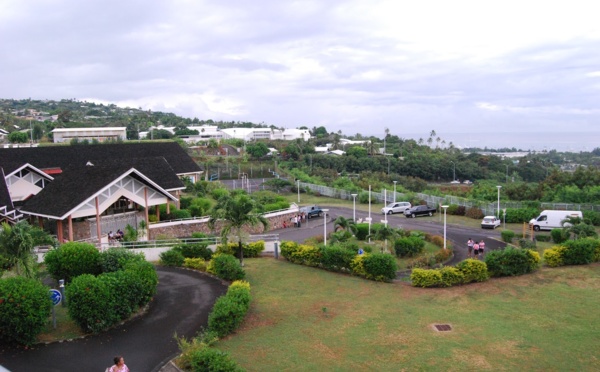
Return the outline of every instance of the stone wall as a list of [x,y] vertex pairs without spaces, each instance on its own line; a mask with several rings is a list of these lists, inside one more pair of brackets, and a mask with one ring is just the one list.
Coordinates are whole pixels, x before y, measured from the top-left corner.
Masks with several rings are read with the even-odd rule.
[[[195,232],[201,232],[207,234],[219,235],[222,227],[220,223],[215,224],[214,231],[210,229],[206,219],[201,220],[193,220],[181,221],[177,223],[152,224],[150,226],[148,239],[152,240],[168,238],[177,238],[190,237]],[[281,228],[284,220],[290,221],[297,213],[295,212],[288,212],[272,216],[265,216],[269,222],[269,226],[267,231]],[[248,233],[253,234],[260,234],[264,232],[262,224],[254,226],[245,226],[244,230]]]

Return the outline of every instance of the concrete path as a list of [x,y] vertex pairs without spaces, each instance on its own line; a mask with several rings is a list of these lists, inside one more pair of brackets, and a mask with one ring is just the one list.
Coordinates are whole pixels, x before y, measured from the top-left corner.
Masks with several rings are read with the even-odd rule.
[[0,365],[13,372],[30,372],[103,371],[112,364],[112,360],[115,355],[122,355],[131,371],[139,371],[148,372],[157,371],[172,358],[178,355],[178,347],[173,334],[190,338],[195,336],[199,330],[207,325],[208,315],[216,299],[228,289],[220,280],[189,270],[158,267],[159,282],[157,294],[151,304],[147,314],[104,333],[69,342],[55,343],[47,345],[35,346],[28,350],[18,349],[0,345]]

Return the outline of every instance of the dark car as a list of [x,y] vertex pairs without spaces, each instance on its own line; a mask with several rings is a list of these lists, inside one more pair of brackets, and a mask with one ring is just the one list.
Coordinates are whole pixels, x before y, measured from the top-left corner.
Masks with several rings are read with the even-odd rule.
[[430,207],[426,205],[419,205],[405,210],[404,213],[405,217],[410,218],[408,217],[414,218],[418,216],[432,216],[436,213],[436,209]]
[[304,212],[308,220],[309,219],[316,217],[321,217],[323,214],[322,210],[319,206],[315,205],[311,206],[299,208],[301,213]]

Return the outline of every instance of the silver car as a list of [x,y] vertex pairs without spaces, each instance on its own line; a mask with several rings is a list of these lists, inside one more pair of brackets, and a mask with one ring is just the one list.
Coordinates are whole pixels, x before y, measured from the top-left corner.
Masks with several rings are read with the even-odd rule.
[[411,208],[412,206],[410,202],[394,202],[396,203],[391,203],[386,206],[386,207],[382,208],[381,213],[383,214],[387,214],[402,213],[407,209]]

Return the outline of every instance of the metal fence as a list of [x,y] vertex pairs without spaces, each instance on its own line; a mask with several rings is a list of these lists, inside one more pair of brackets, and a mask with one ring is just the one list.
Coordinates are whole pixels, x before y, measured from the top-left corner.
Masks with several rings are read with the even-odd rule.
[[[424,201],[429,205],[436,206],[453,204],[466,207],[466,208],[477,207],[481,209],[485,215],[495,215],[498,208],[498,202],[492,202],[472,200],[460,197],[448,195],[442,196],[437,196],[420,193],[415,193],[416,197]],[[300,182],[300,188],[310,189],[313,192],[329,197],[348,200],[353,200],[352,194],[360,194],[360,192],[344,190],[321,185]],[[558,210],[578,210],[582,211],[587,210],[596,211],[600,211],[600,206],[587,204],[563,203],[541,203],[541,209]],[[386,193],[371,191],[371,199],[373,202],[386,204],[395,201],[399,201],[406,200],[407,195],[403,193],[396,193],[395,199],[392,191]],[[507,208],[523,208],[528,205],[522,202],[500,201],[500,209]],[[369,191],[363,190],[361,192],[368,192]]]

